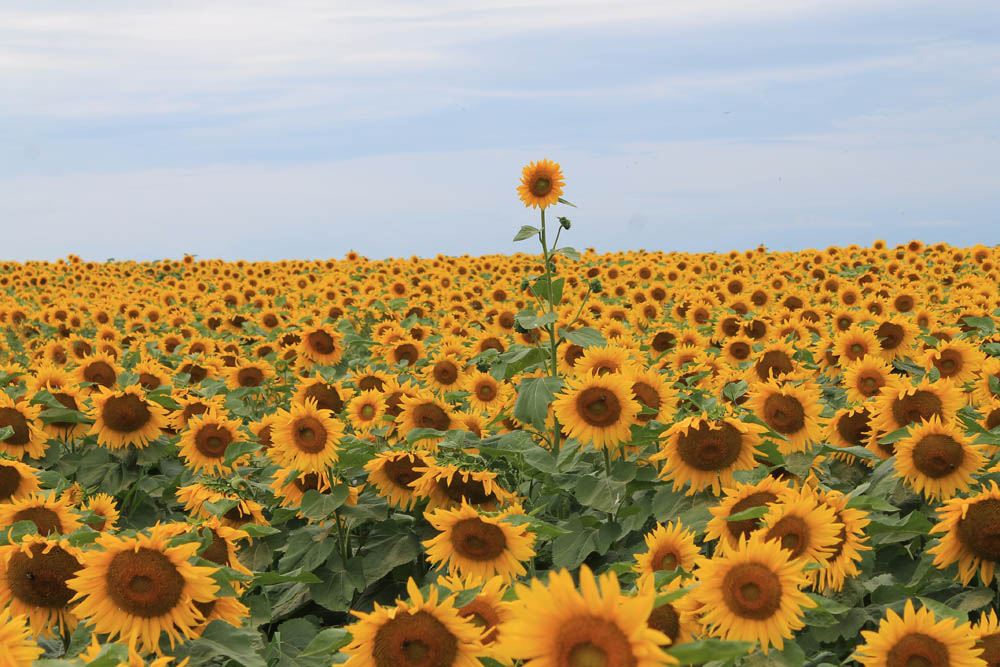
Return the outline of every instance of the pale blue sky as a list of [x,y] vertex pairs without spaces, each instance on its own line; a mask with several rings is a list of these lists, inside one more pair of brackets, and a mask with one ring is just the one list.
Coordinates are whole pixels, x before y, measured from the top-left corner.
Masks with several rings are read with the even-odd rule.
[[532,249],[509,241],[521,224],[535,224],[538,212],[523,209],[515,190],[523,164],[543,157],[561,162],[575,210],[552,210],[575,221],[567,241],[580,248],[721,251],[757,246],[788,249],[915,239],[964,245],[1000,243],[1000,4],[985,0],[683,0],[601,2],[592,0],[398,1],[103,1],[3,0],[0,11],[0,259],[54,259],[75,251],[87,259],[178,257],[185,252],[229,259],[327,258],[355,249],[370,257],[501,252]]

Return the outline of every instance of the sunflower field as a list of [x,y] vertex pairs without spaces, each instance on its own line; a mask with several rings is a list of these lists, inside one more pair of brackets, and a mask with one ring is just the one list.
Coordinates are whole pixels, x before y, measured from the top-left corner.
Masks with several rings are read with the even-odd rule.
[[521,254],[370,260],[353,253],[326,261],[231,262],[203,260],[8,262],[0,269],[0,665],[183,665],[409,667],[650,667],[662,665],[963,667],[1000,666],[1000,466],[1000,248],[876,244],[790,252],[582,252],[558,244],[574,224],[552,208],[570,209],[559,164],[544,160],[526,166],[517,192],[541,223],[523,226],[513,241],[538,243]]

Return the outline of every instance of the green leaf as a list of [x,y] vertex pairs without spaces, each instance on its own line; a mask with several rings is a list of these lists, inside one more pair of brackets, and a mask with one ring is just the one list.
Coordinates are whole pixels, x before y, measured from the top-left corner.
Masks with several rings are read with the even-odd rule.
[[497,365],[490,371],[496,378],[510,379],[523,371],[548,359],[548,353],[537,347],[514,344],[505,352],[499,355]]
[[568,533],[554,539],[552,545],[552,552],[553,564],[557,567],[563,567],[572,569],[578,567],[588,555],[596,550],[596,530],[585,527],[579,517],[574,517],[565,524]]
[[272,526],[267,526],[250,523],[245,523],[239,529],[245,532],[251,537],[262,537],[279,533],[281,532],[281,530]]
[[[255,651],[255,646],[260,644],[260,635],[255,629],[235,627],[219,619],[212,621],[198,638],[182,645],[174,655],[179,659],[186,655],[192,657],[195,664],[204,664],[206,658],[214,660],[221,656],[231,659],[242,667],[267,667],[267,662]],[[128,661],[127,646],[126,652],[123,662]]]
[[[561,302],[565,281],[564,277],[553,280],[551,284],[552,292],[552,299],[549,298],[549,278],[546,274],[535,280],[531,288],[532,291],[538,298],[557,306]],[[547,315],[555,315],[555,313],[550,313]],[[522,324],[526,328],[533,328],[527,326]]]
[[217,516],[221,516],[239,505],[239,501],[234,499],[229,499],[225,498],[217,501],[207,501],[202,503],[202,507],[211,514]]
[[14,430],[12,426],[4,426],[0,428],[0,442],[1,442],[12,436],[14,434]]
[[982,335],[986,336],[991,335],[996,332],[996,324],[992,318],[967,316],[962,319],[969,326],[976,328]]
[[607,344],[603,335],[597,330],[590,327],[582,327],[577,329],[571,330],[560,328],[558,332],[560,336],[572,343],[584,348],[595,346],[603,346]]
[[443,438],[447,432],[429,428],[415,428],[406,433],[406,440],[410,445],[422,440],[434,438]]
[[727,383],[723,389],[723,396],[731,402],[735,403],[740,398],[746,394],[749,386],[745,380],[738,380],[740,381]]
[[300,513],[312,521],[319,521],[329,518],[347,499],[350,493],[350,487],[345,484],[336,484],[326,493],[321,493],[313,488],[304,493],[300,506]]
[[554,312],[546,313],[542,315],[537,315],[534,310],[527,309],[519,312],[515,317],[515,322],[525,329],[529,330],[548,325],[557,321],[558,315]]
[[253,585],[258,586],[266,586],[290,582],[315,583],[320,583],[322,580],[310,571],[305,571],[301,568],[297,568],[286,573],[269,571],[257,574],[253,579]]
[[117,643],[112,643],[103,645],[96,658],[86,663],[90,667],[115,667],[123,663],[127,664],[129,659],[128,647],[126,645]]
[[224,461],[224,465],[231,466],[238,459],[242,456],[256,452],[260,449],[259,443],[247,442],[234,442],[226,447]]
[[935,600],[918,595],[918,600],[927,608],[932,612],[938,621],[947,618],[953,618],[960,623],[964,623],[969,620],[967,612],[961,612]]
[[896,430],[882,437],[877,441],[881,444],[892,444],[901,440],[909,436],[909,426],[904,427]]
[[742,521],[750,519],[755,519],[763,517],[769,510],[768,506],[764,505],[749,508],[725,518],[726,521]]
[[880,458],[876,453],[864,447],[859,446],[843,447],[839,447],[824,443],[821,450],[825,453],[847,453],[859,458],[870,460],[879,460]]
[[298,657],[323,656],[330,656],[339,651],[339,649],[347,645],[352,639],[351,634],[343,628],[326,628],[318,633],[309,643]]
[[568,201],[561,197],[556,200],[560,203],[576,208],[576,206]]
[[711,638],[684,643],[669,647],[666,652],[676,658],[681,665],[699,665],[714,660],[724,660],[747,655],[754,646],[755,642],[741,641],[729,641]]
[[954,608],[957,612],[966,613],[979,609],[992,602],[995,594],[992,589],[983,587],[963,591],[950,598],[947,603],[949,607]]
[[50,424],[54,422],[67,423],[89,424],[92,423],[81,411],[69,409],[64,407],[58,408],[49,408],[39,413],[43,423]]
[[309,592],[315,602],[332,611],[345,611],[351,606],[354,592],[363,590],[366,584],[366,574],[363,562],[357,558],[352,558],[345,564],[339,554],[335,553],[327,560],[328,572],[323,573],[323,582],[310,584]]
[[521,422],[531,424],[540,430],[544,430],[549,411],[549,407],[555,395],[563,386],[562,378],[544,377],[542,378],[528,378],[521,381],[517,388],[517,397],[512,415]]
[[561,254],[574,261],[580,262],[581,256],[579,252],[575,249],[571,247],[561,247],[552,251],[552,254]]
[[524,224],[512,240],[516,242],[530,238],[539,234],[540,233],[540,229],[536,227]]
[[575,498],[583,505],[597,509],[607,513],[613,513],[626,497],[626,484],[612,480],[602,476],[587,475],[579,478],[575,486]]

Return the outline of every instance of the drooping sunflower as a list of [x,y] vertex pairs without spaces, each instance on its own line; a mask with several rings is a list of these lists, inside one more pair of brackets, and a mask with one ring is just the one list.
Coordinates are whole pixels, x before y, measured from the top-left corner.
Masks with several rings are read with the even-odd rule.
[[861,631],[865,643],[856,650],[853,658],[866,667],[884,667],[888,665],[925,665],[929,667],[981,667],[984,663],[979,657],[980,651],[975,647],[976,639],[968,622],[958,624],[954,618],[947,618],[937,621],[934,614],[925,607],[915,612],[912,600],[907,599],[902,618],[890,608],[876,631]]
[[232,466],[224,464],[227,450],[230,445],[243,440],[239,430],[241,423],[228,417],[225,413],[213,409],[188,421],[188,427],[182,434],[179,444],[180,456],[184,458],[187,466],[197,472],[209,475],[226,476],[232,472],[235,466],[246,462],[250,455],[244,455],[235,461]]
[[389,504],[401,509],[406,510],[418,500],[414,492],[414,482],[424,474],[415,470],[419,468],[431,468],[435,462],[432,456],[424,452],[390,451],[378,454],[363,467],[368,471],[368,481],[375,485],[377,495],[387,498]]
[[995,481],[991,481],[979,493],[967,498],[958,497],[947,500],[937,511],[939,520],[930,533],[944,533],[938,544],[927,551],[935,556],[934,565],[940,569],[948,568],[952,563],[958,563],[958,578],[966,586],[978,570],[983,585],[990,585],[993,579],[996,564],[1000,562],[1000,490]]
[[820,415],[822,411],[821,392],[817,386],[809,382],[796,385],[788,382],[781,384],[777,381],[773,380],[765,383],[757,383],[751,386],[751,396],[745,405],[751,409],[774,431],[787,440],[778,442],[779,449],[785,454],[805,451],[811,442],[817,442],[822,439],[823,427],[820,421]]
[[370,390],[362,390],[349,401],[346,408],[347,418],[358,434],[367,434],[382,425],[382,420],[386,408],[383,394],[375,389]]
[[167,414],[165,409],[157,403],[146,400],[144,392],[138,387],[130,386],[119,390],[102,388],[99,393],[91,397],[93,404],[88,414],[95,422],[88,433],[97,435],[98,443],[112,449],[120,449],[128,446],[145,447],[160,435],[163,427],[167,425]]
[[68,535],[81,525],[78,518],[71,510],[70,499],[63,497],[55,498],[51,492],[36,492],[26,497],[0,504],[0,529],[5,530],[18,521],[31,521],[35,524],[38,534],[45,536],[56,534]]
[[665,434],[666,440],[661,450],[650,457],[650,461],[663,461],[664,465],[659,474],[661,478],[673,482],[673,490],[679,490],[686,484],[690,484],[686,494],[691,495],[709,486],[717,496],[721,489],[733,485],[733,472],[737,470],[753,470],[757,465],[754,459],[755,448],[760,444],[760,434],[766,430],[757,424],[730,418],[712,420],[705,414],[686,418],[670,427]]
[[879,339],[881,356],[888,361],[905,356],[911,351],[919,333],[919,329],[909,317],[898,315],[881,319],[876,325],[874,332]]
[[568,380],[566,386],[552,403],[552,408],[569,436],[585,444],[592,444],[596,449],[608,448],[613,450],[619,445],[630,440],[630,427],[636,423],[640,407],[639,403],[634,399],[629,379],[620,373],[610,373],[603,376],[592,375]]
[[449,509],[466,504],[483,511],[491,512],[511,503],[516,499],[515,495],[502,487],[496,480],[497,475],[493,472],[465,470],[453,465],[438,465],[431,462],[427,467],[414,469],[422,475],[412,483],[413,491],[417,498],[428,498],[428,509],[442,508]]
[[934,347],[925,351],[923,359],[926,368],[936,368],[942,377],[952,380],[959,386],[974,380],[986,357],[975,345],[963,340],[954,340],[949,342],[941,341]]
[[6,503],[27,497],[41,489],[38,482],[39,470],[31,466],[15,460],[0,459],[0,503]]
[[696,534],[684,526],[679,520],[665,525],[658,523],[654,530],[644,536],[646,552],[635,554],[636,563],[632,568],[639,574],[654,574],[659,571],[671,571],[678,568],[691,573],[700,553],[695,543]]
[[[869,447],[873,441],[870,423],[871,413],[867,406],[860,406],[852,408],[842,408],[836,412],[827,424],[826,433],[826,439],[832,446],[844,448],[855,447]],[[847,453],[833,453],[833,457],[852,464],[857,458]],[[888,453],[882,458],[888,458]]]
[[95,530],[103,532],[108,531],[113,531],[116,527],[119,516],[119,512],[115,503],[115,499],[111,495],[103,493],[98,493],[88,499],[84,505],[84,509],[93,513],[99,519],[94,523],[90,523],[91,527]]
[[754,363],[748,370],[747,377],[748,381],[765,381],[792,373],[797,367],[795,360],[795,348],[785,342],[770,342],[761,351],[755,354]]
[[279,419],[272,431],[273,447],[268,450],[269,456],[278,463],[305,472],[323,472],[338,459],[338,444],[344,433],[342,423],[332,418],[329,412],[319,409],[315,400],[308,400],[303,403],[292,403],[289,410],[278,410]]
[[156,360],[152,359],[145,359],[130,370],[138,376],[139,385],[146,391],[152,391],[162,386],[165,387],[171,385],[171,371]]
[[428,560],[442,568],[446,562],[451,576],[472,577],[484,580],[500,575],[507,583],[527,572],[521,562],[529,560],[535,553],[533,548],[534,534],[528,532],[526,525],[516,526],[498,517],[486,516],[464,502],[458,509],[437,509],[424,515],[427,520],[440,534],[433,538],[423,542]]
[[978,622],[972,626],[971,631],[976,640],[975,648],[984,650],[979,658],[984,661],[987,667],[997,667],[1000,663],[1000,622],[994,609],[990,609],[981,615]]
[[219,588],[212,578],[213,568],[194,565],[189,562],[201,545],[195,542],[168,546],[169,533],[154,526],[149,532],[126,538],[105,534],[100,535],[95,542],[102,548],[85,551],[82,558],[83,567],[75,577],[68,580],[67,586],[77,592],[73,600],[78,602],[74,612],[94,626],[95,632],[121,638],[131,649],[159,653],[159,640],[164,633],[172,643],[193,637],[193,629],[205,619],[195,606],[195,602],[211,602]]
[[953,421],[945,422],[935,415],[928,420],[921,422],[911,429],[909,436],[895,443],[896,475],[903,478],[905,483],[915,491],[931,499],[947,499],[962,491],[966,491],[973,482],[973,476],[985,462],[981,446],[973,445]]
[[522,169],[521,182],[517,189],[520,199],[528,207],[544,209],[549,206],[556,204],[563,193],[564,178],[559,164],[547,159],[543,159],[529,164]]
[[965,402],[962,394],[950,380],[941,379],[932,383],[926,376],[916,385],[901,383],[897,386],[887,385],[876,399],[872,427],[884,433],[890,433],[906,426],[928,420],[933,416],[937,416],[944,422],[951,422]]
[[756,507],[765,507],[780,501],[782,497],[791,492],[788,483],[769,476],[754,484],[737,483],[731,488],[725,489],[725,495],[721,502],[708,510],[714,516],[706,525],[705,540],[720,540],[715,548],[716,555],[723,555],[738,546],[740,538],[748,536],[759,529],[761,525],[761,518],[752,518],[734,521],[727,520],[732,516]]
[[897,385],[898,381],[892,373],[892,368],[878,356],[867,356],[860,361],[847,365],[843,378],[848,400],[857,402],[861,402],[878,397],[883,387]]
[[3,667],[19,667],[33,664],[36,659],[40,658],[44,651],[32,638],[32,634],[25,615],[12,615],[10,608],[2,608],[0,612],[0,660],[4,660]]
[[803,611],[817,604],[800,590],[808,583],[802,571],[806,561],[790,558],[777,541],[766,541],[760,533],[741,538],[737,546],[725,555],[701,560],[694,574],[700,584],[688,595],[701,605],[702,615],[701,620],[709,634],[728,640],[758,641],[765,656],[772,645],[782,651],[784,640],[791,638],[794,632],[804,626],[802,619]]
[[804,486],[786,493],[777,503],[770,506],[762,521],[761,533],[764,540],[777,542],[790,559],[823,564],[832,553],[839,533],[844,526],[836,521],[836,515],[832,507],[819,501],[816,491],[812,487]]
[[81,567],[82,550],[71,545],[68,541],[46,538],[39,535],[25,535],[19,544],[0,547],[0,607],[10,606],[11,611],[16,614],[24,614],[30,621],[30,627],[35,636],[51,636],[56,625],[65,633],[76,627],[77,621],[68,602],[75,594],[65,584]]
[[830,490],[818,492],[818,499],[834,510],[835,519],[841,526],[832,550],[825,558],[824,567],[807,573],[807,578],[811,581],[815,590],[821,592],[828,588],[833,591],[842,590],[847,577],[855,577],[861,573],[856,564],[863,558],[859,552],[872,549],[863,543],[868,539],[864,529],[870,523],[867,513],[861,510],[847,507],[848,497],[838,491]]
[[9,426],[13,429],[13,433],[0,441],[0,451],[18,459],[27,457],[39,459],[43,457],[47,448],[47,442],[48,438],[41,427],[41,422],[39,415],[42,409],[41,405],[31,405],[26,401],[16,403],[5,392],[0,392],[0,428]]
[[454,606],[455,594],[439,602],[439,588],[433,585],[426,599],[412,578],[406,583],[410,601],[397,600],[395,607],[384,607],[376,602],[372,613],[350,611],[361,620],[347,628],[353,641],[341,650],[352,656],[344,667],[480,667],[478,656],[485,654],[482,642],[483,630],[473,622],[471,617],[461,617]]
[[512,606],[512,618],[504,627],[503,649],[513,658],[524,660],[525,667],[540,667],[582,665],[627,665],[631,667],[656,667],[677,662],[661,650],[660,646],[668,643],[669,639],[660,632],[649,627],[647,623],[655,604],[655,594],[648,587],[631,597],[623,596],[616,576],[612,571],[595,577],[589,567],[581,564],[579,572],[580,590],[575,587],[572,576],[566,569],[551,573],[546,585],[534,578],[528,586],[516,583],[517,599]]

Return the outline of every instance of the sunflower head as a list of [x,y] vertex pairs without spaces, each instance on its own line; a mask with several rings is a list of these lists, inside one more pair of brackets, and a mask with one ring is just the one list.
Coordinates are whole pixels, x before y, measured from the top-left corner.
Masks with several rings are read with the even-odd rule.
[[517,189],[521,200],[525,203],[526,207],[539,208],[543,209],[557,203],[563,192],[564,178],[559,164],[545,159],[526,165],[522,171],[521,183]]

